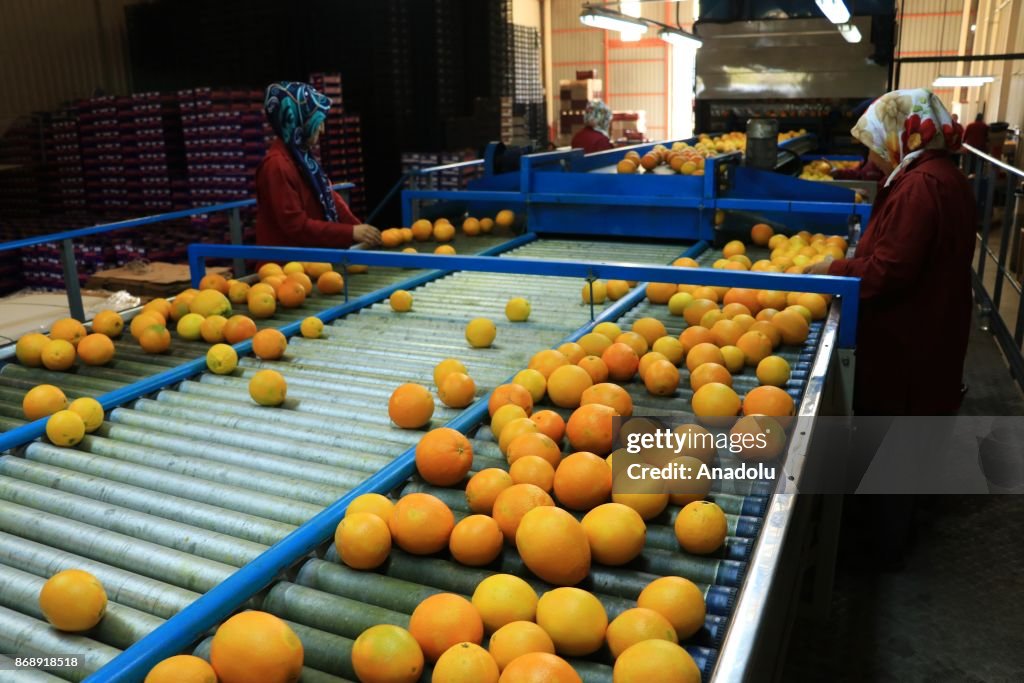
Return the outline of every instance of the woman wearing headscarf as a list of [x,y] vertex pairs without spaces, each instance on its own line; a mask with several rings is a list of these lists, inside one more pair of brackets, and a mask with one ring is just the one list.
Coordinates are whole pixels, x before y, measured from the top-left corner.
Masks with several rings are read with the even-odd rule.
[[811,273],[859,277],[861,304],[858,322],[853,410],[861,415],[955,415],[962,400],[962,375],[972,315],[971,260],[975,244],[975,200],[969,183],[950,156],[961,147],[962,130],[935,95],[924,89],[891,91],[874,102],[850,132],[869,149],[869,160],[886,174],[874,204],[872,216],[852,258],[823,261],[807,269]]
[[600,100],[594,100],[589,102],[584,114],[584,128],[576,133],[571,142],[571,147],[583,149],[585,154],[611,149],[612,145],[609,132],[612,119],[612,113],[609,107]]
[[272,83],[266,90],[264,107],[267,118],[276,136],[256,173],[257,213],[255,227],[257,243],[261,245],[347,248],[357,241],[371,247],[380,244],[380,234],[377,229],[358,220],[341,197],[331,189],[331,184],[313,153],[322,132],[331,100],[307,84],[294,82]]

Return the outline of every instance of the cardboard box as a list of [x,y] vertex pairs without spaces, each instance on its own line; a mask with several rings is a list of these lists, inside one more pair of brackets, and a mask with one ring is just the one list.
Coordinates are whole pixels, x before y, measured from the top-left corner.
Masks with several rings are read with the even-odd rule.
[[[86,283],[88,289],[104,289],[110,291],[125,290],[137,296],[154,297],[164,297],[173,295],[191,286],[188,265],[157,262],[151,262],[140,267],[130,266],[99,271],[93,274]],[[231,276],[230,268],[222,267],[208,267],[206,274],[219,274],[227,278]]]
[[[560,94],[560,100],[564,102],[578,103],[583,102],[583,109],[590,100],[599,99],[603,96],[603,81],[599,79],[587,79],[583,80],[563,80],[559,82]],[[579,109],[580,107],[575,105],[571,106],[567,106],[563,104],[561,109]]]

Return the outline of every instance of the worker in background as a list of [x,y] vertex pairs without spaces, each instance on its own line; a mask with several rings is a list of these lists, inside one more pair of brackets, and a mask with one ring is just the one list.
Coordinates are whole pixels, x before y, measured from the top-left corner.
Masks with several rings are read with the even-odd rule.
[[610,139],[610,127],[612,119],[612,113],[609,107],[600,100],[592,100],[588,104],[584,114],[584,128],[576,133],[571,142],[571,147],[583,149],[585,154],[611,149],[613,145]]
[[347,248],[358,242],[373,247],[380,244],[380,233],[377,228],[364,224],[356,218],[340,195],[331,189],[331,184],[314,154],[332,101],[307,84],[295,82],[279,82],[267,87],[264,106],[268,121],[276,136],[256,172],[257,216],[255,226],[257,245]]
[[[988,153],[989,149],[988,143],[989,129],[988,125],[984,121],[983,113],[978,113],[974,121],[967,126],[964,135],[964,143],[984,153]],[[968,173],[975,171],[976,159],[967,153],[968,165],[967,169]]]

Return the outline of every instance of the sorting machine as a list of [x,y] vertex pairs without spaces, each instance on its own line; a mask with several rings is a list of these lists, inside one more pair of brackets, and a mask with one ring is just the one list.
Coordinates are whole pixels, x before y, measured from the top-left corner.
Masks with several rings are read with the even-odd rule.
[[[521,574],[543,591],[511,549],[482,570],[462,567],[446,556],[412,557],[396,549],[379,572],[356,572],[339,563],[329,540],[348,503],[360,493],[428,490],[450,503],[458,518],[468,513],[460,490],[432,488],[414,476],[413,448],[422,432],[397,429],[387,418],[390,391],[405,381],[430,385],[433,366],[446,357],[461,358],[478,385],[478,400],[462,411],[439,406],[431,426],[449,425],[471,436],[475,469],[506,465],[486,426],[486,394],[525,366],[533,352],[577,339],[602,321],[657,317],[676,335],[686,323],[644,299],[645,280],[837,293],[827,319],[814,324],[805,345],[780,349],[795,370],[786,390],[798,401],[798,419],[779,490],[757,481],[713,490],[711,497],[727,512],[729,536],[721,552],[706,558],[680,552],[672,531],[673,506],[648,525],[647,546],[638,561],[619,569],[595,565],[583,587],[596,593],[612,618],[631,606],[642,587],[659,575],[685,575],[704,589],[709,612],[705,628],[686,644],[708,682],[759,678],[772,641],[774,604],[792,580],[792,538],[799,538],[801,496],[796,496],[811,426],[802,422],[818,413],[837,349],[851,347],[857,297],[856,280],[663,267],[684,254],[709,265],[721,255],[704,240],[630,237],[596,228],[589,237],[559,238],[540,215],[527,233],[476,257],[195,245],[189,250],[194,277],[201,276],[203,258],[223,257],[346,262],[369,265],[368,283],[380,269],[403,273],[369,293],[352,292],[348,302],[321,310],[314,301],[295,311],[298,318],[311,313],[330,323],[319,341],[297,337],[298,320],[282,321],[291,344],[281,361],[261,361],[245,354],[233,376],[204,373],[200,358],[120,387],[100,398],[110,411],[102,428],[73,450],[24,439],[38,424],[23,425],[0,436],[0,652],[34,655],[80,654],[82,665],[72,669],[20,671],[16,680],[140,681],[158,660],[184,651],[206,656],[212,629],[235,610],[258,607],[286,619],[302,640],[306,651],[304,681],[355,681],[348,654],[354,637],[373,623],[406,623],[415,604],[432,593],[446,591],[469,595],[482,576],[499,571]],[[111,598],[107,614],[94,632],[74,636],[55,632],[42,617],[36,599],[46,576],[74,566],[98,575]],[[280,408],[262,408],[248,400],[247,379],[264,366],[278,370],[288,379],[288,401]],[[651,397],[638,381],[627,386],[639,415],[683,414],[689,411],[689,379],[684,367],[679,390],[673,397]],[[635,279],[641,283],[622,299],[592,308],[581,303],[580,291],[591,278]],[[492,349],[471,349],[462,338],[465,322],[481,315],[496,321],[499,333]],[[587,682],[612,680],[607,652],[573,663]],[[502,311],[510,295],[529,298],[533,310],[527,323],[508,323]],[[396,315],[385,301],[399,287],[414,293],[414,311]],[[758,382],[749,368],[733,380],[741,395]]]

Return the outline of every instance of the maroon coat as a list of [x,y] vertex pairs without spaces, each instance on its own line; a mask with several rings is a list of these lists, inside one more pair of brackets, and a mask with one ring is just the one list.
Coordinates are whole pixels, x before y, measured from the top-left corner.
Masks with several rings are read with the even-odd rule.
[[582,148],[585,154],[611,149],[614,148],[609,137],[587,125],[575,134],[571,141],[571,147],[576,148]]
[[292,246],[346,248],[353,243],[353,227],[360,223],[340,196],[333,192],[339,220],[335,223],[324,220],[323,207],[283,143],[275,139],[256,172],[257,213],[255,227],[257,245],[265,246]]
[[971,260],[975,245],[975,201],[968,181],[943,151],[927,151],[878,194],[870,223],[852,258],[833,261],[828,272],[832,275],[860,277],[861,303],[857,336],[854,411],[866,415],[944,415],[958,411],[963,368],[972,316]]

